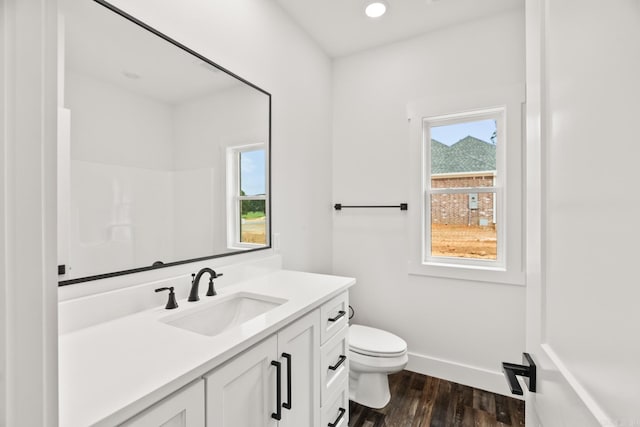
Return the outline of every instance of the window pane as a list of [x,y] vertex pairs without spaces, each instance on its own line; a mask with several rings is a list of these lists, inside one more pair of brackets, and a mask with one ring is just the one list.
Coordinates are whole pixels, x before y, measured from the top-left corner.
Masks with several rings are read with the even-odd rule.
[[257,149],[259,150],[243,151],[240,152],[240,196],[266,195],[266,174],[265,149]]
[[430,127],[431,139],[431,184],[433,188],[449,188],[486,187],[494,185],[496,166],[496,148],[498,137],[496,119],[465,122],[448,125]]
[[435,194],[431,196],[431,256],[453,257],[497,260],[496,194],[488,193],[459,193]]
[[242,200],[240,203],[241,210],[240,229],[240,241],[244,243],[266,244],[266,200]]
[[495,172],[491,171],[486,173],[480,173],[453,175],[432,175],[431,184],[431,188],[458,188],[481,187],[493,187],[495,184],[495,177],[496,179]]

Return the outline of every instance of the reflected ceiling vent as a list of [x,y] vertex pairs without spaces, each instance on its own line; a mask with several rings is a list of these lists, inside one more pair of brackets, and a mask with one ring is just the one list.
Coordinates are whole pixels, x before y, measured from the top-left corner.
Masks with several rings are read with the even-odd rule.
[[125,70],[123,70],[122,73],[123,76],[129,79],[133,80],[137,80],[141,78],[142,77],[138,74],[137,73]]

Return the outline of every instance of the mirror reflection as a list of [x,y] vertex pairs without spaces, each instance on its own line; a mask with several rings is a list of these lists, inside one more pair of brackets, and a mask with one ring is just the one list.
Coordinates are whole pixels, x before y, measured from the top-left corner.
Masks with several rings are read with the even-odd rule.
[[149,268],[155,263],[169,264],[269,247],[269,182],[270,94],[222,70],[206,59],[180,47],[118,14],[97,1],[61,1],[59,61],[59,236],[59,269],[61,285]]

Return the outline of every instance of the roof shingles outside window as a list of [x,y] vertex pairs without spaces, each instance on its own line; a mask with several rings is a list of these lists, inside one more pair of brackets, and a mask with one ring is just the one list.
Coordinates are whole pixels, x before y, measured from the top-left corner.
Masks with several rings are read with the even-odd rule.
[[449,146],[448,146],[432,138],[431,151],[431,174],[457,173],[488,171],[496,171],[496,145],[481,140],[472,136],[468,136]]

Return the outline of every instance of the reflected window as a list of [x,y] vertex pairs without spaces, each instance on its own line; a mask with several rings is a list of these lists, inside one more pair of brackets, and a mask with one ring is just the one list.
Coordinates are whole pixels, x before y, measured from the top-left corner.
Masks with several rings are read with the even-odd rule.
[[229,187],[229,207],[228,242],[230,247],[250,247],[254,245],[262,247],[267,244],[268,226],[268,216],[266,171],[267,163],[266,152],[263,144],[256,144],[247,146],[230,148],[228,155],[229,162],[228,167]]

